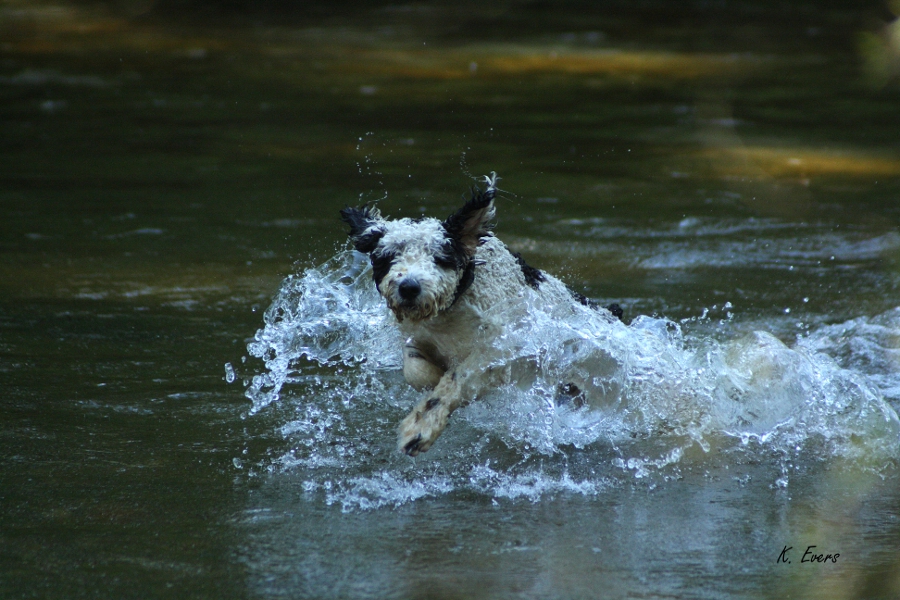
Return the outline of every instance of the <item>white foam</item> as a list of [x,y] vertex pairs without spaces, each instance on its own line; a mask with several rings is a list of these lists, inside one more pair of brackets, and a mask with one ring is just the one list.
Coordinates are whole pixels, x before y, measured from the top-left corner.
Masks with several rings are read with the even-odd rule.
[[842,367],[864,375],[877,386],[886,397],[895,402],[900,402],[900,306],[875,317],[860,317],[844,322],[822,327],[800,340],[800,345],[812,351],[824,353],[834,358]]
[[[722,453],[777,461],[777,480],[786,482],[788,461],[835,460],[874,470],[895,464],[900,456],[900,420],[881,394],[899,389],[900,308],[876,319],[863,319],[821,329],[792,348],[763,331],[722,342],[661,318],[639,317],[629,326],[607,320],[587,309],[563,320],[548,307],[530,306],[529,318],[512,324],[497,343],[505,357],[495,366],[508,369],[511,382],[454,414],[449,429],[427,455],[415,462],[394,453],[395,425],[419,397],[400,377],[400,339],[391,317],[374,288],[366,257],[349,251],[302,275],[288,278],[265,315],[265,323],[247,349],[266,364],[247,389],[252,414],[279,400],[295,410],[280,431],[293,447],[268,467],[302,473],[309,490],[349,511],[395,505],[461,490],[497,498],[534,500],[557,493],[596,494],[613,483],[612,474],[642,480],[708,461]],[[560,383],[575,382],[591,402],[591,407],[578,407],[558,394]]]
[[634,267],[651,270],[751,267],[780,270],[804,266],[808,268],[832,268],[835,263],[854,263],[875,260],[900,248],[900,234],[892,231],[873,237],[866,230],[835,230],[832,224],[796,223],[761,218],[729,219],[690,217],[677,222],[648,227],[644,224],[604,219],[570,219],[548,226],[551,231],[565,237],[566,243],[541,242],[541,250],[562,255],[620,255],[621,246],[628,247],[627,259]]

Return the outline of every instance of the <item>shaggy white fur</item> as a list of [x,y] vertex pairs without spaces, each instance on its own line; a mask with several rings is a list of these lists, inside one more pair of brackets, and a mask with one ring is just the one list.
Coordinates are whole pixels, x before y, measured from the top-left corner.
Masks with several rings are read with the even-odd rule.
[[443,222],[433,218],[385,220],[375,208],[344,208],[341,216],[351,226],[350,236],[357,250],[370,254],[376,286],[395,315],[405,341],[403,374],[414,388],[429,391],[399,425],[398,448],[410,456],[427,451],[444,430],[453,411],[507,380],[507,369],[490,367],[500,358],[494,340],[503,335],[505,327],[526,316],[529,305],[552,306],[563,313],[580,310],[590,302],[567,288],[561,281],[527,265],[492,234],[490,223],[495,213],[496,173],[484,178],[488,189],[474,192],[471,200]]

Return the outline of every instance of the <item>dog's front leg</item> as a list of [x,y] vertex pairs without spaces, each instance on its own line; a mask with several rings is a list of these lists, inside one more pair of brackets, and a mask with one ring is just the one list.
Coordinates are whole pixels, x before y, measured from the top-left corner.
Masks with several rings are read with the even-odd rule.
[[399,427],[398,449],[410,456],[415,456],[419,453],[427,451],[440,435],[446,426],[450,415],[462,403],[460,397],[460,387],[455,370],[444,374],[431,392],[426,395],[408,415],[404,418]]
[[445,373],[433,390],[427,394],[403,420],[399,426],[398,449],[411,456],[427,451],[444,430],[453,411],[470,401],[476,399],[483,389],[497,385],[504,376],[504,369],[484,368],[482,362],[476,365],[474,361],[466,360],[458,367]]
[[415,390],[422,391],[435,388],[439,383],[446,370],[443,362],[433,357],[434,352],[428,352],[425,346],[410,338],[404,345],[403,354],[403,373],[406,380]]

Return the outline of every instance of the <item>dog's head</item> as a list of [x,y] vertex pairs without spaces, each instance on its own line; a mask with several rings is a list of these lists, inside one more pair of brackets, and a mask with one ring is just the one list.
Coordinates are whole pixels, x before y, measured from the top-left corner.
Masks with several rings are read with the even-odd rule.
[[432,317],[451,306],[474,280],[473,259],[480,240],[491,233],[490,223],[495,214],[494,203],[496,174],[485,178],[488,186],[485,191],[474,189],[470,201],[444,221],[433,218],[386,220],[375,207],[346,208],[341,211],[341,217],[350,227],[349,235],[356,250],[369,254],[373,269],[373,276],[378,290],[399,320],[421,321]]

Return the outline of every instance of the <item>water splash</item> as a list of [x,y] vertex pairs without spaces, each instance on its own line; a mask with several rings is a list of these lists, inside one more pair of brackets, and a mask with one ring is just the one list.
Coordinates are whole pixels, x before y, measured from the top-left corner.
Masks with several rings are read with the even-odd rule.
[[399,348],[393,348],[393,331],[389,323],[389,314],[371,283],[368,261],[363,255],[346,251],[315,269],[308,270],[301,276],[288,276],[264,316],[266,326],[257,332],[248,349],[250,355],[263,359],[268,372],[254,376],[246,395],[253,403],[251,415],[280,398],[280,390],[285,384],[299,382],[297,363],[301,358],[324,365],[353,365],[364,362],[376,370],[399,367],[401,359]]
[[[246,391],[253,415],[276,401],[293,411],[280,431],[292,447],[265,468],[300,474],[304,490],[348,511],[397,505],[430,496],[460,493],[534,500],[557,493],[597,494],[623,480],[666,480],[684,468],[707,467],[719,461],[764,460],[772,463],[772,487],[787,487],[791,468],[798,464],[841,461],[875,471],[896,464],[900,451],[900,421],[882,394],[900,389],[896,358],[900,311],[822,329],[790,348],[770,334],[758,331],[727,342],[683,329],[690,325],[642,315],[629,324],[610,323],[588,308],[562,320],[550,307],[531,306],[528,318],[513,323],[496,343],[504,358],[492,366],[508,370],[510,382],[454,414],[447,432],[425,458],[413,462],[394,451],[395,426],[419,397],[402,379],[399,332],[373,285],[366,256],[346,250],[320,266],[285,280],[247,351],[265,363],[265,371],[254,376]],[[560,383],[574,383],[584,394],[585,406],[559,393]],[[869,348],[874,342],[882,351],[860,353],[854,344]]]
[[900,403],[900,306],[875,317],[860,317],[844,322],[823,327],[801,340],[799,344],[812,351],[825,353],[834,358],[842,367],[863,374],[876,384],[886,398],[895,403]]

